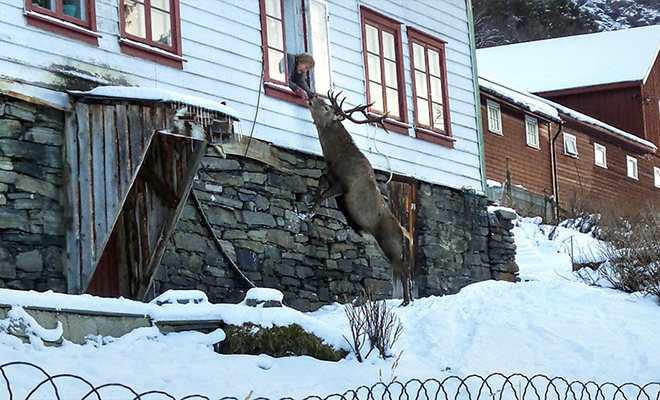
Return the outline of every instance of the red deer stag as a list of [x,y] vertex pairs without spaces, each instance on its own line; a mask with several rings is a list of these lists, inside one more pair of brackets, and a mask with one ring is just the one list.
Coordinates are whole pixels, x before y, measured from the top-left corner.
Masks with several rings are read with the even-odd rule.
[[[339,105],[337,101],[338,94],[328,92],[331,106],[318,96],[308,101],[308,106],[317,130],[326,166],[324,173],[320,178],[318,187],[308,218],[312,216],[327,198],[335,197],[339,208],[352,228],[363,237],[367,234],[372,235],[392,267],[393,275],[402,282],[403,290],[403,305],[407,305],[412,299],[410,274],[403,260],[404,236],[410,240],[408,233],[389,209],[377,185],[373,169],[367,158],[359,149],[342,123],[345,118],[357,124],[374,123],[382,125],[387,115],[376,117],[369,116],[366,110],[370,105],[360,105],[347,110],[342,110],[345,97]],[[357,121],[352,115],[356,112],[362,113],[366,119]]]

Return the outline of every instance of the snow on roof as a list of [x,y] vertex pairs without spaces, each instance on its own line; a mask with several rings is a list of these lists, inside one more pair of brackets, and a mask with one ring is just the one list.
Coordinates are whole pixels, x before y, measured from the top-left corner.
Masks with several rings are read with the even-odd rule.
[[540,113],[558,122],[562,121],[560,113],[586,124],[592,125],[606,130],[625,139],[635,142],[657,151],[657,146],[648,141],[598,120],[562,105],[533,94],[496,81],[489,77],[487,78],[480,74],[479,79],[479,84],[480,88],[513,102],[518,105],[523,107],[531,112]]
[[492,78],[487,78],[483,76],[479,76],[479,85],[482,89],[497,95],[498,97],[502,97],[530,111],[530,112],[540,114],[557,122],[561,121],[559,114],[556,108],[548,105],[538,97],[531,94],[494,81]]
[[647,147],[653,149],[654,151],[658,149],[656,145],[633,134],[629,133],[607,124],[601,121],[581,113],[559,104],[546,100],[549,103],[554,104],[558,111],[581,122],[599,127],[607,130],[619,136]]
[[530,92],[542,92],[625,82],[645,81],[660,49],[660,25],[651,26],[550,39],[481,49],[477,50],[478,73],[506,82]]
[[238,112],[222,103],[216,101],[163,89],[147,87],[113,86],[100,86],[88,91],[69,91],[69,93],[75,96],[82,96],[101,97],[117,99],[134,99],[155,101],[173,103],[181,103],[202,108],[211,111],[215,111],[240,120],[240,116]]

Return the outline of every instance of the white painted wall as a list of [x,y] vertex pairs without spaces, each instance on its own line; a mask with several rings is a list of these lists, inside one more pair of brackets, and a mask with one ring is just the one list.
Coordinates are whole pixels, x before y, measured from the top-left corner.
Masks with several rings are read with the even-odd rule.
[[[42,87],[62,89],[66,87],[60,76],[73,68],[76,72],[91,76],[101,84],[119,84],[161,88],[215,100],[224,100],[241,114],[244,134],[253,133],[254,137],[287,148],[321,155],[314,127],[307,109],[264,95],[260,84],[262,65],[259,0],[181,0],[181,22],[184,69],[180,70],[121,54],[119,47],[118,0],[96,0],[97,28],[100,35],[99,46],[90,45],[29,26],[24,17],[24,0],[0,0],[0,83],[4,80]],[[364,5],[401,22],[409,121],[413,120],[412,87],[406,26],[414,27],[447,42],[446,48],[452,133],[457,142],[452,149],[395,133],[388,133],[377,127],[345,123],[357,142],[376,168],[455,188],[471,188],[481,192],[481,169],[477,121],[466,0],[327,0],[329,13],[332,76],[335,89],[344,91],[348,106],[366,102],[359,7]]]

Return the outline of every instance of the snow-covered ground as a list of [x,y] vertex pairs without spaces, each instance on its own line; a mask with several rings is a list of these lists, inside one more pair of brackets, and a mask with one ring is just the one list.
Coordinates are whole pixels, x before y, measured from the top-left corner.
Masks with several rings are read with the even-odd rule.
[[[160,334],[156,328],[142,328],[120,338],[91,341],[85,345],[66,343],[58,348],[44,346],[37,341],[23,345],[18,339],[1,332],[7,321],[0,321],[0,365],[14,361],[34,362],[51,374],[75,374],[97,386],[107,383],[123,383],[139,393],[154,390],[165,391],[178,398],[191,394],[202,394],[214,399],[225,396],[278,398],[288,396],[299,398],[311,395],[324,396],[383,381],[434,378],[441,380],[451,375],[463,377],[473,374],[486,376],[492,373],[559,376],[569,380],[641,384],[660,380],[660,358],[657,353],[660,313],[658,298],[638,296],[586,285],[571,270],[570,257],[559,249],[567,243],[568,234],[573,236],[574,257],[580,256],[575,249],[590,251],[600,243],[588,235],[565,229],[557,231],[558,241],[547,241],[535,219],[521,219],[514,231],[522,280],[518,283],[487,281],[468,286],[455,295],[418,299],[411,306],[394,309],[405,329],[392,350],[400,358],[383,360],[373,354],[361,364],[352,356],[338,362],[319,361],[309,357],[272,358],[268,356],[219,355],[209,345],[223,336],[221,332],[206,335],[198,333]],[[336,339],[338,330],[349,337],[348,323],[342,305],[334,304],[307,315],[285,309],[286,319],[303,320],[318,333]],[[3,370],[12,384],[14,398],[23,398],[45,377],[27,365],[13,365]],[[27,293],[0,290],[0,301],[25,296],[50,304],[69,301],[71,308],[77,300],[63,300],[62,295]],[[79,398],[90,389],[79,381],[63,378],[58,380],[59,395],[64,399]],[[108,300],[89,297],[81,298],[93,307],[146,307],[145,312],[156,305],[130,305],[127,300]],[[249,306],[236,306],[229,312],[203,302],[186,306],[192,310],[207,307],[206,312],[224,312],[234,317]],[[32,398],[54,398],[52,387],[45,385]],[[9,398],[4,382],[0,377],[0,398]],[[252,319],[267,318],[251,315]]]

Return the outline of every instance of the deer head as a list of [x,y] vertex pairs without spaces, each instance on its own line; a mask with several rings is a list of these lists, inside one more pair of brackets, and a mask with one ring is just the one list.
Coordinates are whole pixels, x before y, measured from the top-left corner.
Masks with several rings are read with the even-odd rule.
[[[328,91],[328,97],[331,103],[329,106],[324,100],[319,97],[312,98],[308,102],[308,106],[312,115],[314,122],[317,126],[325,126],[334,121],[342,121],[347,119],[357,124],[376,123],[385,129],[383,121],[387,118],[388,114],[380,116],[371,115],[367,112],[367,108],[371,106],[374,102],[364,105],[360,105],[346,110],[342,109],[346,96],[340,102],[338,99],[342,92],[335,95],[334,92]],[[357,112],[360,113],[366,118],[362,119],[357,119],[352,115]]]

